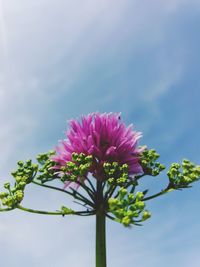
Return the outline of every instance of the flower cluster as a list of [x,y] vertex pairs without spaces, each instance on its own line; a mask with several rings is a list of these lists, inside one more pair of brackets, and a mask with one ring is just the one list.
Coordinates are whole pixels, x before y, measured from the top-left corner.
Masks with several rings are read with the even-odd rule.
[[56,178],[56,174],[53,168],[55,164],[55,162],[51,160],[51,157],[56,154],[54,150],[51,150],[45,153],[38,154],[37,159],[36,157],[39,166],[38,170],[39,174],[37,175],[37,179],[43,183],[54,180]]
[[149,149],[145,149],[141,154],[140,161],[142,167],[145,174],[155,176],[159,175],[165,168],[165,166],[157,161],[160,155],[153,149],[147,150]]
[[128,166],[127,164],[123,164],[121,167],[117,162],[112,162],[114,163],[104,163],[104,165],[103,166],[107,181],[109,185],[118,185],[122,186],[126,184],[128,180],[129,176],[128,170]]
[[93,161],[90,170],[94,177],[99,180],[105,180],[106,178],[103,166],[105,162],[113,163],[117,161],[120,165],[127,164],[128,168],[129,174],[136,174],[144,172],[139,162],[140,154],[143,150],[142,148],[138,148],[137,145],[138,140],[141,136],[141,132],[136,132],[132,130],[132,124],[128,128],[120,119],[120,115],[113,113],[105,114],[94,113],[82,117],[81,121],[73,120],[70,121],[70,128],[66,133],[66,139],[61,141],[60,145],[56,149],[57,154],[51,158],[56,162],[56,168],[63,173],[62,167],[65,167],[67,162],[72,161],[72,154],[75,153],[79,154],[82,153],[93,157]]
[[132,224],[138,225],[141,222],[147,220],[151,216],[149,212],[147,210],[143,210],[145,209],[145,204],[143,200],[144,195],[142,192],[138,192],[134,195],[133,193],[129,193],[127,189],[120,187],[118,197],[114,198],[109,198],[108,202],[109,206],[109,211],[114,214],[115,218],[116,221],[121,223],[125,226],[129,226]]
[[2,204],[7,207],[12,208],[14,207],[22,201],[24,196],[24,191],[27,184],[31,182],[34,176],[38,169],[38,167],[36,164],[32,164],[32,160],[28,160],[24,163],[23,161],[19,161],[18,164],[18,168],[17,170],[12,172],[12,175],[15,179],[15,184],[13,188],[12,189],[10,183],[4,183],[4,188],[8,191],[0,193],[0,199],[2,200]]
[[61,177],[61,181],[68,183],[72,182],[76,182],[75,183],[84,181],[92,165],[93,159],[91,155],[87,156],[83,153],[78,154],[76,153],[72,153],[72,161],[68,161],[65,166],[61,166],[60,171]]
[[171,166],[167,174],[169,178],[170,183],[170,187],[175,189],[184,188],[190,187],[191,183],[195,182],[195,181],[199,180],[200,176],[200,165],[196,165],[190,161],[186,159],[184,159],[182,163],[182,164],[175,163],[171,164]]

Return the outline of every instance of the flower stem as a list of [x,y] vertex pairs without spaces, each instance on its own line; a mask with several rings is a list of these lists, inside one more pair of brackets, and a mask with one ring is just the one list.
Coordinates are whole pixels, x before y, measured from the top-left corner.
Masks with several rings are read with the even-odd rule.
[[59,211],[57,212],[44,211],[38,210],[27,208],[24,207],[18,204],[17,207],[19,209],[27,212],[40,214],[49,215],[63,215],[63,213]]
[[42,187],[49,188],[51,189],[60,191],[72,196],[76,199],[79,200],[92,207],[94,206],[92,202],[86,198],[81,194],[77,192],[77,191],[72,188],[69,188],[73,191],[71,192],[67,191],[63,189],[53,186],[47,185],[37,181],[38,180],[34,180],[31,182]]
[[97,195],[96,204],[97,208],[96,219],[96,267],[106,267],[106,221],[104,208],[103,197],[103,192],[102,183],[98,181],[97,182]]
[[0,212],[4,212],[13,210],[13,208],[2,208],[4,209],[0,208]]
[[106,231],[105,222],[105,215],[99,214],[97,214],[96,217],[96,267],[106,267],[106,238],[105,229]]
[[144,198],[143,197],[143,201],[147,201],[152,199],[163,195],[171,191],[175,190],[175,189],[170,187],[170,185],[167,185],[169,186],[160,192],[151,196]]

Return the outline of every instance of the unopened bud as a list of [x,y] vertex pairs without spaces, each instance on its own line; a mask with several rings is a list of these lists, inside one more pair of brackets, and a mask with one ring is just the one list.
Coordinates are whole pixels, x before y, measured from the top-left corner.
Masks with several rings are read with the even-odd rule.
[[136,195],[136,199],[138,200],[142,200],[144,196],[145,195],[141,192],[137,192]]
[[127,227],[128,226],[130,225],[131,221],[131,219],[127,216],[125,216],[122,220],[122,224]]
[[144,221],[150,218],[151,216],[151,215],[148,211],[144,211],[142,217],[143,222]]
[[9,184],[8,182],[4,184],[4,188],[9,190],[10,188],[10,182]]

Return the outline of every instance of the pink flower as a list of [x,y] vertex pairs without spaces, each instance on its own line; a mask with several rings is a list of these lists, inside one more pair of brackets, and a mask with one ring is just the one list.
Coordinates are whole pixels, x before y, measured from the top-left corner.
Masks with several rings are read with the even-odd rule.
[[93,156],[93,163],[91,168],[91,172],[96,179],[105,179],[105,174],[103,168],[103,164],[107,162],[111,163],[116,162],[120,165],[127,164],[129,168],[129,174],[131,175],[138,174],[143,172],[142,168],[139,162],[140,154],[143,149],[137,147],[138,140],[141,136],[141,132],[136,132],[132,130],[132,125],[126,127],[120,118],[120,114],[112,113],[93,113],[86,116],[82,116],[80,121],[76,120],[72,120],[69,122],[70,128],[66,133],[67,139],[60,141],[60,145],[56,147],[56,155],[52,158],[57,164],[55,168],[59,170],[62,166],[66,166],[66,162],[72,161],[72,153],[74,152],[79,154],[82,153]]

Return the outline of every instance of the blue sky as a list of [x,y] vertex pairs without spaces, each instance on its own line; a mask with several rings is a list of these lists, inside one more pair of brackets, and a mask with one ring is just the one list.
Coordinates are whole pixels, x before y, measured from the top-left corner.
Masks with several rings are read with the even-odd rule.
[[[67,120],[93,111],[108,112],[122,112],[122,117],[127,124],[134,123],[136,129],[143,132],[141,143],[155,148],[161,155],[161,161],[167,165],[171,162],[187,157],[200,164],[199,121],[200,77],[199,73],[200,65],[200,2],[196,0],[147,1],[123,0],[96,1],[88,0],[59,1],[43,0],[38,1],[12,0],[0,0],[0,121],[1,125],[0,138],[1,151],[0,158],[0,185],[10,179],[9,173],[15,166],[17,160],[33,157],[38,153],[49,150],[57,144],[57,140],[63,138]],[[116,223],[108,222],[107,227],[108,267],[135,266],[149,267],[162,266],[198,267],[200,261],[199,250],[200,246],[199,201],[200,184],[196,183],[192,189],[173,193],[147,204],[152,213],[152,218],[143,227],[127,229]],[[13,213],[1,214],[0,227],[0,253],[2,266],[11,267],[19,266],[42,267],[64,266],[79,267],[94,266],[94,218],[83,219],[78,217],[54,218],[14,211]],[[71,201],[56,193],[42,190],[33,186],[27,190],[24,205],[37,208],[57,209],[64,203],[69,204]],[[146,178],[144,185],[150,187],[152,193],[164,187],[167,181],[166,177]]]

